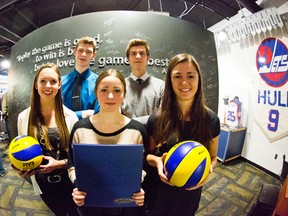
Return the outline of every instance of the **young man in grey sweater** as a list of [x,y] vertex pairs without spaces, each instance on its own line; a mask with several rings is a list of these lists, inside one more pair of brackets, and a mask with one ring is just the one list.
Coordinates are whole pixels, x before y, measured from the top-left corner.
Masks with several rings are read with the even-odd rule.
[[148,61],[150,57],[150,52],[148,43],[144,40],[140,39],[131,39],[126,49],[126,57],[127,57],[131,67],[131,75],[125,78],[127,91],[122,107],[122,113],[128,117],[135,119],[146,125],[149,115],[158,108],[160,107],[165,84],[163,80],[157,78],[147,73],[147,67]]

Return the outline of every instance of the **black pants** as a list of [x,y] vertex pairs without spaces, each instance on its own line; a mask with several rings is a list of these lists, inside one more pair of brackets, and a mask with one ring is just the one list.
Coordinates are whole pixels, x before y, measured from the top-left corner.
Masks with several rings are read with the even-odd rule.
[[144,181],[143,187],[145,190],[145,204],[146,210],[145,215],[148,216],[194,216],[199,206],[202,191],[202,187],[195,190],[188,191],[183,188],[173,187],[162,182],[159,177],[157,169],[153,168],[153,170],[150,170],[145,178],[146,184]]
[[[61,181],[53,183],[50,183],[47,178],[47,175],[36,175],[36,179],[39,185],[42,192],[42,194],[40,195],[42,199],[52,212],[57,216],[77,216],[79,215],[77,209],[77,207],[72,198],[73,186],[68,176],[68,175],[67,171],[60,175],[61,177]],[[57,181],[60,179],[55,179],[51,178],[52,181]]]

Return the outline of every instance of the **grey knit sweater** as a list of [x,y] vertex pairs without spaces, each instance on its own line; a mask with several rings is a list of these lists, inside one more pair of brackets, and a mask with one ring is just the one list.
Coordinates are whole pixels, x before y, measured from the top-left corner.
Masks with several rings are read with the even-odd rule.
[[140,84],[133,80],[130,76],[125,78],[126,83],[127,91],[122,107],[122,113],[128,117],[133,118],[139,121],[145,125],[149,116],[149,115],[153,113],[156,109],[160,107],[161,101],[163,95],[165,83],[164,81],[153,76],[149,76],[144,82]]

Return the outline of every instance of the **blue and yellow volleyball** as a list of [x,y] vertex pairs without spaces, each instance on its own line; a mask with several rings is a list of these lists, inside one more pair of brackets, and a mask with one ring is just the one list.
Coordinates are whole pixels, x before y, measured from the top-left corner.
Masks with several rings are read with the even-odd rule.
[[20,136],[18,136],[14,138],[11,142],[9,146],[8,152],[9,158],[11,162],[17,169],[26,170],[32,170],[38,167],[41,163],[43,159],[43,155],[41,147],[37,140],[30,136],[24,135]]
[[197,142],[193,141],[184,141],[179,143],[178,143],[171,148],[168,152],[164,161],[165,168],[167,177],[174,186],[188,188],[195,186],[203,182],[209,173],[211,162],[211,158],[209,153],[207,149],[201,144]]

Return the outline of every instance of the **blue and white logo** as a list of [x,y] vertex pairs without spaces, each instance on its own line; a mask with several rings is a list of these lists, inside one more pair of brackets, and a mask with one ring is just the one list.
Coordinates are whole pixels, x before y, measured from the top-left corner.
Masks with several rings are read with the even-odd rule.
[[286,45],[280,40],[272,37],[266,39],[262,41],[258,48],[256,56],[256,63],[258,71],[260,76],[269,86],[274,87],[280,87],[286,84],[288,80],[288,54]]

